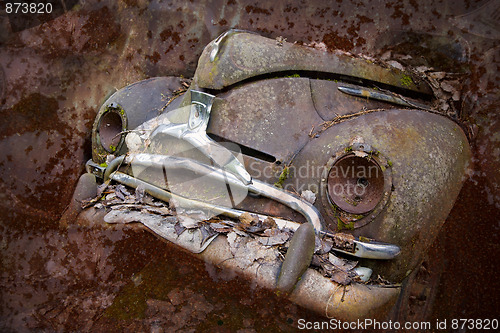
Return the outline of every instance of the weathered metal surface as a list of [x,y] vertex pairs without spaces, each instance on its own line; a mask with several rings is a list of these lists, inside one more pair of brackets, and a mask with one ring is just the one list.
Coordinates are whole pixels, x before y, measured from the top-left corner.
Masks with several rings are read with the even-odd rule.
[[344,115],[356,113],[368,109],[386,108],[387,104],[379,101],[375,101],[367,98],[361,99],[354,99],[344,94],[337,93],[338,87],[344,83],[327,80],[310,79],[310,85],[311,93],[314,105],[319,115],[326,121],[331,120],[340,115]]
[[[422,208],[422,201],[435,201],[439,193],[435,190],[441,170],[451,175],[449,182],[442,185],[450,187],[450,197],[438,198],[450,210],[461,185],[461,178],[464,174],[464,162],[468,157],[468,144],[463,136],[453,137],[438,147],[440,154],[430,158],[439,159],[440,164],[431,168],[426,154],[421,151],[422,147],[428,151],[436,150],[433,144],[441,140],[440,131],[452,131],[461,132],[460,128],[448,119],[425,112],[414,110],[378,112],[361,115],[345,124],[336,124],[320,134],[319,140],[306,134],[323,123],[312,101],[309,78],[292,77],[251,82],[218,95],[214,104],[208,132],[222,138],[251,148],[288,164],[292,159],[293,179],[284,182],[285,187],[299,191],[309,189],[319,194],[320,199],[317,204],[333,229],[338,228],[336,213],[324,198],[324,169],[330,157],[347,148],[351,138],[358,135],[366,140],[366,144],[384,156],[385,165],[367,160],[368,164],[372,163],[381,174],[364,180],[372,183],[373,193],[364,193],[357,202],[354,193],[347,199],[352,201],[349,208],[343,206],[338,198],[330,197],[334,203],[351,214],[367,214],[353,225],[357,230],[366,229],[369,233],[357,232],[356,234],[404,246],[410,237],[418,237],[419,231],[428,227],[431,233],[435,233],[441,225],[428,222],[434,219],[443,220],[447,214],[435,215],[430,210]],[[414,154],[414,172],[431,178],[429,182],[419,184],[423,187],[417,190],[425,198],[419,201],[414,199],[414,190],[397,190],[397,182],[384,181],[383,171],[400,163],[401,155]],[[418,139],[427,142],[428,146],[420,144],[408,144],[391,148],[388,141],[393,145],[401,140],[397,138],[388,139],[387,135],[396,131],[405,131],[418,134]],[[401,215],[385,206],[391,195],[398,197],[390,202],[400,201],[396,207],[410,205],[421,214],[414,212]],[[391,265],[399,267],[393,269],[388,276],[400,281],[409,270],[413,269],[419,259],[418,254],[407,268],[401,268],[398,263]],[[408,221],[394,223],[395,219],[423,220],[424,227]],[[399,120],[385,120],[385,115],[400,112]],[[449,160],[450,156],[463,159],[455,169]],[[360,99],[349,97],[343,107],[348,108],[350,98],[355,106]],[[420,253],[429,245],[429,241],[418,245]],[[286,127],[275,126],[286,118]],[[329,181],[333,188],[340,178]],[[401,234],[394,232],[394,228],[403,228]],[[358,182],[361,178],[353,176],[353,181]],[[332,94],[343,95],[335,89]],[[462,148],[461,156],[455,151]],[[396,187],[391,194],[390,186]],[[358,128],[353,131],[352,124]],[[247,168],[256,170],[247,164]],[[390,210],[393,215],[385,213]],[[412,182],[418,182],[415,177]],[[289,116],[293,111],[294,117]],[[301,171],[306,173],[305,178]]]
[[[443,220],[451,208],[461,186],[461,179],[465,173],[465,165],[469,157],[468,144],[463,134],[443,139],[442,134],[461,129],[447,118],[416,110],[394,110],[362,112],[350,121],[326,126],[314,103],[311,79],[298,77],[283,77],[246,83],[227,91],[219,93],[214,104],[210,102],[207,111],[212,113],[207,132],[223,140],[242,145],[258,154],[264,155],[293,169],[293,181],[280,180],[284,186],[300,190],[313,190],[320,198],[315,205],[329,218],[332,229],[341,229],[342,225],[336,223],[337,213],[329,200],[346,212],[352,214],[363,214],[354,225],[354,234],[396,244],[404,248],[402,258],[380,264],[369,261],[365,263],[387,279],[399,282],[420,263],[422,254],[432,242],[432,238],[408,248],[408,242],[421,235],[423,229],[434,235],[441,226],[435,219]],[[149,149],[150,142],[158,145],[160,154],[172,154],[170,145],[155,136],[159,132],[183,141],[184,132],[174,133],[163,129],[191,125],[197,114],[191,105],[195,90],[190,90],[177,103],[182,109],[167,108],[165,114],[149,120],[127,136],[127,145],[134,143],[131,136],[146,135],[140,141],[147,144],[143,149]],[[251,192],[274,199],[300,212],[319,230],[323,229],[322,218],[314,208],[314,214],[309,214],[301,205],[302,201],[290,201],[283,192],[265,183],[255,180],[253,184],[247,185]],[[412,154],[412,171],[418,178],[409,179],[410,187],[397,191],[397,176],[385,177],[385,169],[407,164],[405,157]],[[390,147],[401,138],[390,138],[390,134],[399,131],[411,132],[415,141],[427,141],[428,145],[413,142],[402,147]],[[189,111],[189,117],[178,123],[164,123],[160,120],[185,109]],[[338,185],[343,189],[347,187],[361,188],[363,193],[342,193],[338,195],[333,191]],[[440,201],[439,212],[422,207],[424,202]],[[369,170],[364,176],[350,174],[348,169],[356,167]],[[345,98],[344,109],[348,110],[349,104],[360,103],[359,98]],[[327,114],[336,108],[331,103],[327,106],[322,105],[322,113]],[[288,293],[293,288],[288,279],[286,284],[277,287]],[[220,211],[235,218],[238,214],[230,207]],[[424,175],[428,177],[428,181],[420,183],[418,188],[411,188]],[[436,188],[445,188],[450,196],[440,196]],[[155,178],[148,173],[146,178],[134,172],[134,176],[146,180]],[[427,151],[435,151],[434,144],[438,144],[438,151],[428,156]],[[340,174],[332,175],[334,168],[340,168]],[[330,85],[316,83],[321,90]],[[203,130],[207,124],[209,117],[204,117]],[[348,149],[354,150],[352,154],[341,154]],[[382,164],[377,157],[380,153],[384,156]],[[164,183],[163,175],[157,174],[159,181]],[[112,179],[120,181],[119,176],[124,174],[116,174]],[[330,94],[343,95],[337,89]],[[438,165],[428,167],[434,159]],[[442,173],[449,175],[443,183]],[[162,165],[165,173],[165,160],[157,165]],[[223,46],[216,55],[225,52]],[[332,155],[337,157],[330,166]],[[201,58],[199,68],[205,65]],[[195,78],[194,87],[200,86]],[[377,174],[372,176],[372,166]],[[286,125],[282,129],[277,124]],[[325,152],[326,147],[332,151]],[[313,131],[323,126],[321,130]]]
[[[375,149],[379,150],[392,164],[393,190],[386,208],[371,222],[353,231],[354,235],[361,235],[396,244],[402,248],[402,253],[398,258],[386,263],[379,263],[373,267],[375,275],[383,271],[386,278],[399,282],[418,264],[422,254],[431,244],[452,207],[462,185],[470,159],[471,152],[466,138],[460,127],[447,118],[423,111],[411,110],[388,110],[367,114],[331,127],[309,143],[294,159],[293,167],[297,170],[309,170],[309,173],[297,173],[283,184],[299,189],[318,189],[321,180],[317,175],[317,170],[321,170],[332,155],[348,146],[351,137],[360,136]],[[323,206],[319,209],[334,229],[337,224],[330,207]],[[319,193],[320,197],[327,193]]]
[[[282,268],[282,263],[276,248],[263,246],[259,241],[250,237],[240,237],[233,233],[228,235],[221,235],[208,241],[209,244],[202,243],[201,235],[197,229],[192,232],[185,231],[179,236],[176,231],[173,223],[164,218],[144,212],[127,212],[113,211],[104,216],[105,221],[121,224],[139,221],[158,234],[190,252],[196,256],[223,269],[233,271],[239,275],[253,281],[261,287],[274,290],[280,285],[278,277]],[[295,288],[286,296],[294,302],[320,314],[343,320],[353,320],[365,318],[385,318],[396,300],[400,292],[400,288],[374,285],[367,286],[356,283],[344,287],[332,281],[306,265],[305,272],[301,272],[301,279],[292,283]],[[311,245],[314,252],[314,232]],[[280,222],[280,227],[288,224]],[[296,250],[301,251],[300,243]]]
[[[161,2],[86,0],[61,17],[37,27],[15,34],[10,31],[6,16],[0,16],[0,62],[5,72],[5,94],[0,102],[3,118],[0,173],[3,198],[2,251],[3,258],[2,323],[6,330],[81,330],[85,324],[93,330],[153,330],[152,322],[162,324],[185,330],[254,328],[258,331],[296,329],[297,319],[320,320],[304,309],[245,287],[239,280],[221,282],[226,293],[220,293],[221,275],[209,276],[203,263],[183,255],[146,233],[117,230],[82,229],[59,232],[53,228],[69,200],[89,153],[88,137],[97,109],[108,91],[148,77],[167,75],[192,75],[203,47],[220,33],[232,27],[259,31],[272,38],[282,35],[290,41],[324,43],[329,50],[336,49],[378,57],[388,51],[387,47],[401,42],[401,33],[413,32],[455,41],[474,56],[463,67],[449,60],[443,68],[443,55],[424,39],[415,39],[399,48],[399,54],[410,55],[414,58],[402,61],[403,66],[412,61],[439,69],[455,71],[464,68],[469,72],[461,105],[473,102],[469,117],[479,128],[474,143],[474,165],[455,207],[442,230],[441,245],[433,254],[446,258],[445,272],[436,301],[434,318],[491,318],[498,314],[499,299],[491,296],[499,287],[492,275],[477,272],[496,272],[496,266],[486,248],[496,250],[499,236],[495,220],[499,213],[498,132],[498,48],[492,49],[498,42],[498,24],[490,24],[499,1],[405,1],[396,4],[378,0],[364,5],[347,1],[329,2],[313,0],[307,2],[201,1],[194,3],[179,0]],[[152,262],[162,281],[146,278],[138,289],[145,299],[160,297],[140,288],[164,285],[168,293],[174,289],[188,296],[173,308],[147,313],[144,320],[109,318],[101,315],[108,297],[114,298],[118,289],[132,275],[138,276],[144,263],[169,253],[168,259]],[[200,312],[196,300],[205,297],[212,312]],[[129,318],[135,317],[136,298],[129,298]],[[103,305],[95,308],[84,307],[82,301]],[[382,33],[391,37],[389,44],[378,38]],[[49,108],[45,107],[47,100],[57,101]],[[89,282],[95,292],[86,293]],[[182,272],[178,279],[168,274]],[[392,56],[397,56],[398,51],[392,47]],[[169,301],[165,293],[160,298]]]
[[[303,277],[289,297],[293,301],[318,313],[344,320],[355,320],[359,318],[385,318],[387,314],[399,295],[400,289],[375,286],[368,287],[361,284],[353,284],[347,287],[345,295],[342,287],[326,278],[316,271],[309,269],[301,276]],[[251,279],[257,278],[257,284],[270,289],[275,289],[281,263],[274,261],[262,265],[255,261],[249,266],[242,266],[241,262],[231,252],[225,237],[218,237],[199,257],[221,265],[228,269],[233,269]]]
[[[168,101],[173,96],[173,92],[181,86],[182,79],[175,77],[162,77],[149,79],[132,84],[114,93],[100,108],[93,126],[92,135],[92,157],[95,162],[100,164],[106,162],[106,156],[110,154],[121,155],[127,151],[124,141],[127,130],[133,129],[148,120],[161,114]],[[102,143],[102,140],[107,143],[105,147]],[[114,146],[110,149],[110,145]]]
[[207,132],[244,146],[250,147],[274,157],[277,161],[287,163],[298,150],[302,148],[309,139],[307,135],[313,127],[321,124],[322,120],[315,110],[312,102],[309,85],[309,78],[281,78],[246,84],[236,89],[231,90],[225,93],[218,94],[213,107],[213,111]]
[[342,54],[329,53],[286,42],[279,43],[275,40],[248,33],[238,33],[227,36],[218,47],[217,56],[214,61],[210,61],[210,54],[213,48],[213,43],[208,45],[200,57],[199,63],[194,78],[195,84],[200,87],[219,90],[250,78],[265,74],[293,71],[307,71],[329,73],[360,78],[426,94],[432,94],[430,88],[419,78],[394,68],[384,68],[369,61]]
[[364,214],[373,210],[383,197],[384,193],[384,177],[383,172],[379,165],[373,160],[364,157],[360,157],[353,154],[349,154],[337,160],[328,173],[327,188],[329,198],[341,209],[350,213],[357,214]]

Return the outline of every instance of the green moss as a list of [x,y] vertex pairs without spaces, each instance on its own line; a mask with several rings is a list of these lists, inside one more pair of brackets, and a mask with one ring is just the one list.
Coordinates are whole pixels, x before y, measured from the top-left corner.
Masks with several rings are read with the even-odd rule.
[[344,223],[337,215],[337,231],[346,230],[353,230],[354,228],[354,222]]
[[363,242],[367,243],[371,242],[371,239],[368,238],[363,236],[359,236],[359,240]]
[[341,219],[337,216],[336,219],[337,217],[337,231],[341,231],[343,229],[344,225],[344,224]]
[[387,167],[392,167],[393,165],[394,164],[390,161],[388,161],[387,165],[389,166]]
[[114,145],[110,145],[109,148],[111,151],[111,152],[115,152],[116,151],[116,147]]
[[98,165],[104,168],[108,167],[107,166],[107,163],[105,162],[102,163]]
[[135,318],[141,319],[145,318],[145,312],[147,308],[146,300],[144,294],[140,292],[140,290],[133,285],[134,284],[125,286],[121,293],[116,297],[111,306],[106,309],[105,313],[105,317],[115,318],[120,320]]
[[414,83],[411,77],[405,74],[403,74],[403,76],[400,81],[403,86],[408,87],[408,88],[413,86],[414,84]]
[[279,188],[283,188],[283,182],[288,178],[289,174],[289,167],[285,166],[281,173],[277,182],[273,185]]
[[285,76],[283,77],[287,78],[299,78],[300,76],[300,75],[296,73],[291,75]]
[[148,299],[168,300],[168,295],[173,289],[173,282],[181,278],[179,273],[174,266],[170,265],[166,260],[154,260],[148,264],[138,273],[134,274],[131,278],[129,283],[122,288],[111,304],[104,312],[105,317],[121,320],[140,319],[146,318],[147,302]]
[[351,146],[347,147],[343,150],[347,153],[350,152],[353,150]]

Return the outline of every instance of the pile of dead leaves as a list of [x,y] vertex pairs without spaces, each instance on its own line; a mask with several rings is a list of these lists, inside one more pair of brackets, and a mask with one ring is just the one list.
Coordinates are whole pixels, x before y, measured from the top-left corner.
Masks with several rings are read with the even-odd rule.
[[361,281],[354,269],[358,263],[357,261],[350,260],[339,257],[330,252],[334,246],[337,248],[348,249],[354,246],[354,236],[347,234],[335,234],[339,237],[330,237],[326,236],[320,237],[316,236],[316,243],[315,252],[311,264],[312,267],[317,270],[324,276],[337,283],[343,285],[347,285],[353,282],[357,282]]
[[[84,208],[92,206],[98,209],[138,211],[162,216],[174,225],[177,236],[190,229],[196,229],[200,231],[202,236],[202,244],[217,234],[226,234],[233,233],[241,237],[249,237],[257,239],[262,246],[276,246],[281,254],[285,255],[288,247],[288,242],[293,235],[293,231],[287,228],[279,229],[274,219],[270,217],[261,220],[257,214],[244,213],[237,220],[223,219],[216,217],[210,218],[203,210],[185,210],[180,208],[176,209],[168,203],[155,199],[139,187],[134,191],[122,185],[118,184],[101,186],[98,197],[83,203]],[[334,248],[349,252],[354,250],[354,237],[349,234],[337,233],[332,235],[316,236],[315,252],[312,260],[311,267],[317,270],[324,276],[339,284],[344,285],[361,281],[355,270],[358,262],[336,256],[331,252]],[[384,284],[391,284],[380,277],[374,279],[369,283]]]

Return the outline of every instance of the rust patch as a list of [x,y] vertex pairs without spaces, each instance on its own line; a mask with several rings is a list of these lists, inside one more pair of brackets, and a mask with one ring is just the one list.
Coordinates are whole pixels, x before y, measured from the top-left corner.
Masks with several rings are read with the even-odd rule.
[[157,52],[156,51],[151,55],[146,55],[145,58],[156,64],[161,58],[161,55]]
[[166,54],[173,50],[174,46],[178,45],[181,40],[179,33],[172,30],[173,28],[170,26],[169,28],[164,30],[160,33],[160,37],[162,42],[166,42],[167,40],[171,40],[171,43],[164,52],[164,54]]
[[81,29],[83,33],[88,35],[90,38],[85,44],[83,48],[85,50],[97,50],[116,40],[119,37],[121,28],[119,24],[113,21],[114,16],[106,5],[105,7],[90,12],[88,16],[88,21],[83,25]]
[[10,109],[0,111],[0,116],[4,119],[9,119],[9,122],[3,122],[0,126],[0,139],[17,133],[21,134],[25,132],[29,132],[49,130],[55,129],[64,132],[66,125],[60,122],[57,112],[59,108],[58,101],[54,98],[48,97],[37,93],[33,93],[22,99]]
[[[246,12],[250,14],[250,13],[259,14],[271,15],[271,13],[268,9],[260,8],[256,6],[249,5],[245,7]],[[272,12],[272,9],[271,10]]]
[[340,49],[348,51],[352,50],[354,47],[352,40],[348,37],[340,35],[335,31],[331,31],[323,36],[322,42],[331,50],[336,49]]

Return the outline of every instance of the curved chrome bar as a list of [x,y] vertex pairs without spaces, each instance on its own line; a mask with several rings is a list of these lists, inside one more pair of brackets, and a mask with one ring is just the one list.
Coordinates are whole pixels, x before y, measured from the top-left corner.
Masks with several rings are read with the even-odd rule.
[[337,248],[333,248],[332,250],[362,258],[373,259],[392,259],[400,253],[401,249],[396,245],[387,243],[383,243],[374,241],[368,242],[357,240],[353,240],[355,247],[353,252],[342,250]]
[[164,166],[167,168],[181,168],[212,177],[235,186],[244,186],[251,192],[264,196],[279,202],[295,210],[304,216],[308,222],[312,223],[316,231],[322,231],[325,229],[323,219],[320,213],[312,204],[293,194],[277,188],[264,182],[253,180],[252,184],[245,185],[232,173],[226,173],[221,170],[194,160],[170,156],[149,154],[131,154],[124,159],[126,164],[132,163],[143,166]]
[[386,243],[374,242],[376,241],[370,242],[364,242],[356,240],[354,242],[356,246],[355,251],[356,255],[363,258],[380,259],[391,259],[398,255],[401,251],[399,247],[395,245]]
[[[154,197],[163,201],[168,202],[172,199],[177,202],[182,204],[184,208],[204,208],[232,218],[236,219],[244,213],[248,213],[245,211],[226,207],[188,198],[170,192],[151,184],[119,171],[114,171],[110,176],[111,179],[122,184],[136,189],[139,185],[143,187],[146,192]],[[294,231],[301,225],[298,223],[283,219],[272,217],[280,228],[288,228]],[[262,220],[266,219],[269,216],[260,214],[255,214]]]
[[317,232],[325,230],[324,221],[318,210],[311,204],[298,196],[275,187],[267,183],[256,180],[254,180],[252,184],[248,185],[249,192],[250,191],[272,199],[281,203],[289,207],[303,215],[314,227]]
[[[117,171],[110,174],[110,178],[122,184],[136,189],[140,184],[147,193],[158,199],[168,202],[172,199],[180,203],[187,208],[204,208],[232,218],[237,218],[246,211],[225,207],[183,197],[172,193],[122,172]],[[399,247],[393,244],[381,243],[373,241],[369,242],[354,240],[355,248],[353,252],[344,251],[336,248],[332,250],[362,258],[375,259],[391,259],[398,255],[400,251]],[[301,224],[299,223],[273,217],[275,221],[280,228],[288,228],[294,231],[298,229]],[[269,216],[257,214],[261,220]],[[320,232],[333,237],[336,236],[327,232]]]
[[209,121],[212,104],[215,96],[195,90],[191,90],[191,102],[193,106],[189,115],[189,119],[187,123],[176,124],[172,123],[159,125],[151,134],[149,138],[151,141],[159,134],[165,134],[188,142],[213,161],[218,165],[235,175],[240,181],[247,185],[252,182],[252,178],[238,159],[227,149],[210,138],[205,132]]

